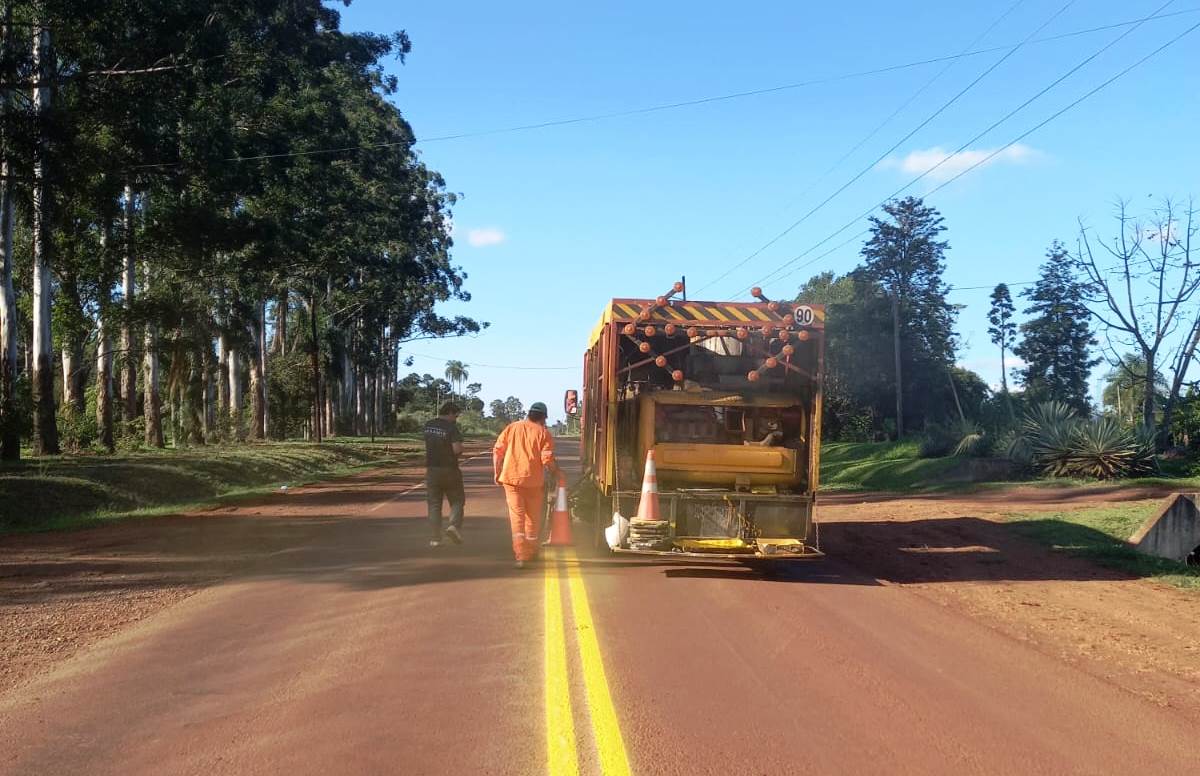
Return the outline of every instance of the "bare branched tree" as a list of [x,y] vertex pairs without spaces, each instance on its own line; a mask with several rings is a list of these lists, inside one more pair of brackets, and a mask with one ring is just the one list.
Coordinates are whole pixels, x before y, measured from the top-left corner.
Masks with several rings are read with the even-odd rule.
[[[1078,248],[1073,260],[1086,285],[1090,313],[1105,328],[1113,363],[1130,375],[1135,371],[1125,362],[1124,349],[1134,349],[1144,362],[1135,372],[1146,382],[1142,410],[1142,422],[1148,427],[1157,427],[1160,444],[1165,443],[1176,403],[1200,341],[1200,310],[1188,304],[1200,286],[1200,263],[1193,261],[1192,244],[1196,235],[1195,208],[1190,199],[1185,209],[1167,198],[1143,220],[1132,216],[1126,201],[1117,205],[1118,234],[1108,242],[1097,238],[1081,220]],[[1161,395],[1154,382],[1163,365],[1168,365],[1168,394],[1164,399],[1164,415],[1156,424],[1155,411],[1156,396]]]

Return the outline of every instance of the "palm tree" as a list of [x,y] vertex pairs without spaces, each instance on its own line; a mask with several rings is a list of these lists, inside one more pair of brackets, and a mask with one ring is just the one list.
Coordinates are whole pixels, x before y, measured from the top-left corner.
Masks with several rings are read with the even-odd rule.
[[469,373],[466,366],[462,361],[456,360],[451,360],[446,363],[445,377],[454,387],[456,392],[461,394],[461,387],[469,377]]

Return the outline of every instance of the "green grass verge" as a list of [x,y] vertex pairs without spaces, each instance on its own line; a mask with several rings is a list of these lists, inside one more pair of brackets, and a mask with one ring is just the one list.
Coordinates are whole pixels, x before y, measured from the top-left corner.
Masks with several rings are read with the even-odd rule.
[[1162,503],[1156,501],[1151,503],[1142,502],[1050,513],[1012,514],[1005,517],[1018,533],[1059,550],[1092,560],[1102,565],[1124,571],[1140,577],[1150,577],[1179,587],[1200,590],[1200,567],[1191,567],[1171,561],[1150,557],[1137,553],[1126,541]]
[[124,517],[160,514],[214,500],[270,490],[285,484],[293,486],[383,463],[417,459],[420,454],[420,444],[408,438],[370,441],[341,438],[324,445],[292,442],[140,452],[126,455],[40,458],[0,468],[0,533],[65,529]]
[[1002,481],[1011,477],[1011,467],[1005,462],[986,459],[952,457],[936,458],[918,458],[919,443],[914,441],[881,443],[824,443],[821,449],[821,489],[826,490],[856,490],[914,492],[964,489],[986,482]]

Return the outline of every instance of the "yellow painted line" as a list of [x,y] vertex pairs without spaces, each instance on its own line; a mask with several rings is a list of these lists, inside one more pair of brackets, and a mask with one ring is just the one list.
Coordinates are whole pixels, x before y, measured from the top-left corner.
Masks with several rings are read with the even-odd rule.
[[749,322],[752,320],[739,309],[735,307],[727,307],[724,308],[727,313],[744,322]]
[[553,775],[578,776],[578,759],[568,677],[567,656],[560,585],[556,563],[547,560],[545,567],[545,686],[546,729],[548,772]]
[[605,673],[599,645],[577,559],[573,549],[568,549],[568,584],[577,642],[580,652],[587,698],[602,773],[606,776],[629,776],[631,772],[624,742]]

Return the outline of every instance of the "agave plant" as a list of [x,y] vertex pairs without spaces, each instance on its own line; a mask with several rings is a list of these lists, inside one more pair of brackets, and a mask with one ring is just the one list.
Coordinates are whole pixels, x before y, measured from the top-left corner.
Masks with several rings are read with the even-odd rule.
[[1150,472],[1155,469],[1153,434],[1124,426],[1115,418],[1107,416],[1077,423],[1073,437],[1072,450],[1068,458],[1068,468],[1073,475],[1104,479],[1108,479]]
[[1060,402],[1048,402],[1032,407],[1022,420],[1019,430],[1007,442],[1006,451],[1011,459],[1030,463],[1044,474],[1057,477],[1082,477],[1108,479],[1150,472],[1156,469],[1153,430],[1124,427],[1117,419],[1110,417],[1079,419],[1070,408]]

